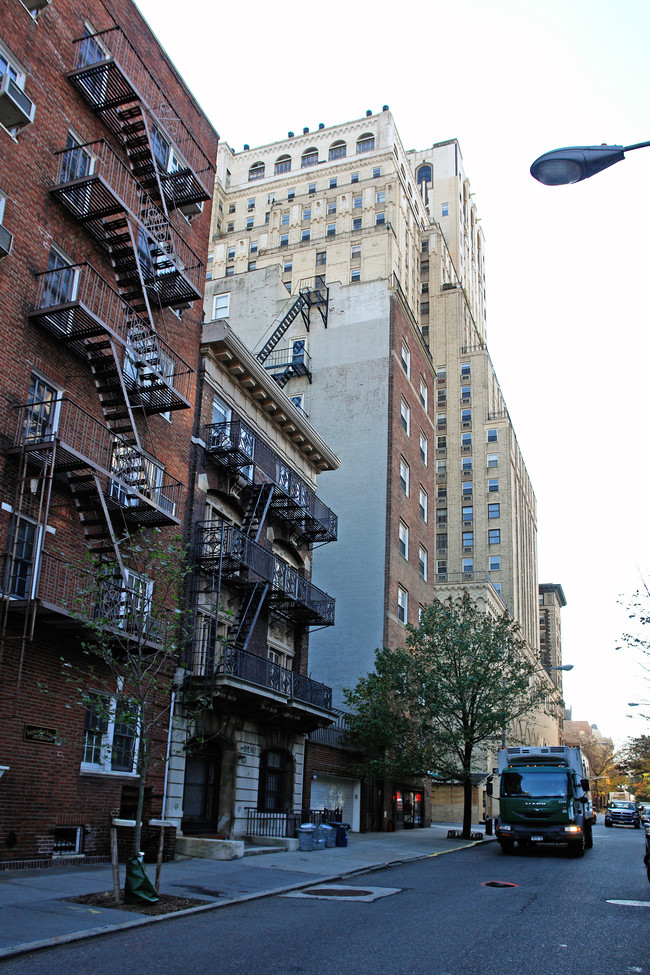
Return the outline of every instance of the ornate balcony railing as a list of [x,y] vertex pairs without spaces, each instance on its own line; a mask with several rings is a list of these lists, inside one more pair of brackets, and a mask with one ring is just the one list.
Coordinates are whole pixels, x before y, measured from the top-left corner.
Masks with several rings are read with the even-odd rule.
[[85,359],[92,353],[94,341],[108,334],[124,348],[123,374],[132,402],[143,406],[150,413],[189,407],[193,370],[144,319],[137,314],[88,262],[36,274],[38,287],[35,305],[29,316]]
[[235,647],[219,647],[213,665],[199,666],[198,676],[233,678],[274,692],[292,700],[331,711],[332,695],[331,688],[308,677],[298,674],[267,659]]
[[139,524],[161,525],[180,523],[176,513],[182,494],[182,483],[165,472],[163,467],[124,438],[115,433],[68,398],[64,397],[58,400],[30,403],[19,407],[13,452],[23,449],[33,456],[33,462],[44,466],[44,452],[56,447],[53,464],[54,475],[68,484],[74,484],[75,475],[83,476],[83,471],[88,470],[99,475],[106,500],[110,507],[119,507],[127,520]]
[[333,598],[315,586],[288,563],[260,545],[233,525],[222,521],[197,524],[197,539],[196,556],[205,571],[218,572],[235,586],[244,586],[252,576],[270,583],[270,602],[278,615],[310,625],[333,625],[335,602]]

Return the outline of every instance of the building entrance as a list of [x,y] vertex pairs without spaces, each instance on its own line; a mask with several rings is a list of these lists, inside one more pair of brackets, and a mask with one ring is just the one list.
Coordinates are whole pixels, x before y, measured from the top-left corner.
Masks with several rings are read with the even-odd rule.
[[198,752],[187,756],[185,770],[182,829],[184,834],[203,834],[216,833],[218,829],[220,782],[221,776],[221,752]]
[[396,790],[393,799],[394,825],[394,829],[405,829],[418,828],[423,826],[423,794],[421,790]]

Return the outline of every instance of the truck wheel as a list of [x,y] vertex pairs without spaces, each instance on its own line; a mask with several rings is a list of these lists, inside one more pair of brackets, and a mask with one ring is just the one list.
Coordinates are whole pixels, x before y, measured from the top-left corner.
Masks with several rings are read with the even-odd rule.
[[585,832],[585,849],[593,849],[593,835],[592,826],[590,822],[589,824],[585,825],[584,834]]
[[514,845],[515,845],[513,840],[499,840],[500,847],[503,854],[512,854],[514,850]]
[[584,854],[586,845],[584,833],[581,835],[579,840],[570,842],[568,846],[568,852],[571,857],[582,857]]

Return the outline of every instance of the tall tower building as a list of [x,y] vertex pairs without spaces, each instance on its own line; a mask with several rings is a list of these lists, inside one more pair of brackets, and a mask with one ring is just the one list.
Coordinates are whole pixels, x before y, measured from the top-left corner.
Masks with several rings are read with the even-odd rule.
[[[335,475],[324,470],[318,482],[339,518],[338,544],[315,554],[314,580],[337,600],[337,626],[311,635],[310,666],[313,675],[333,688],[335,706],[343,706],[343,691],[373,667],[375,647],[403,643],[406,623],[417,624],[420,605],[466,590],[490,613],[508,609],[520,625],[533,660],[539,661],[539,643],[535,497],[486,345],[484,242],[458,144],[454,139],[417,152],[405,150],[387,105],[382,111],[344,124],[303,131],[271,144],[236,153],[222,142],[219,149],[208,272],[212,297],[206,305],[206,320],[224,318],[329,443],[342,463]],[[557,742],[557,722],[541,713],[530,735],[543,744]],[[316,293],[321,315],[304,313]]]

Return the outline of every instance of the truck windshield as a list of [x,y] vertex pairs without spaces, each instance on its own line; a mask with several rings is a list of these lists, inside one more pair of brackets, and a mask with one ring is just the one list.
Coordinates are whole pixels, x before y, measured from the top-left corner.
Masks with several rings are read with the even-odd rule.
[[568,793],[568,776],[566,771],[555,769],[527,769],[523,768],[517,771],[507,771],[503,773],[501,784],[501,795],[508,797],[520,796],[539,797],[566,797]]

